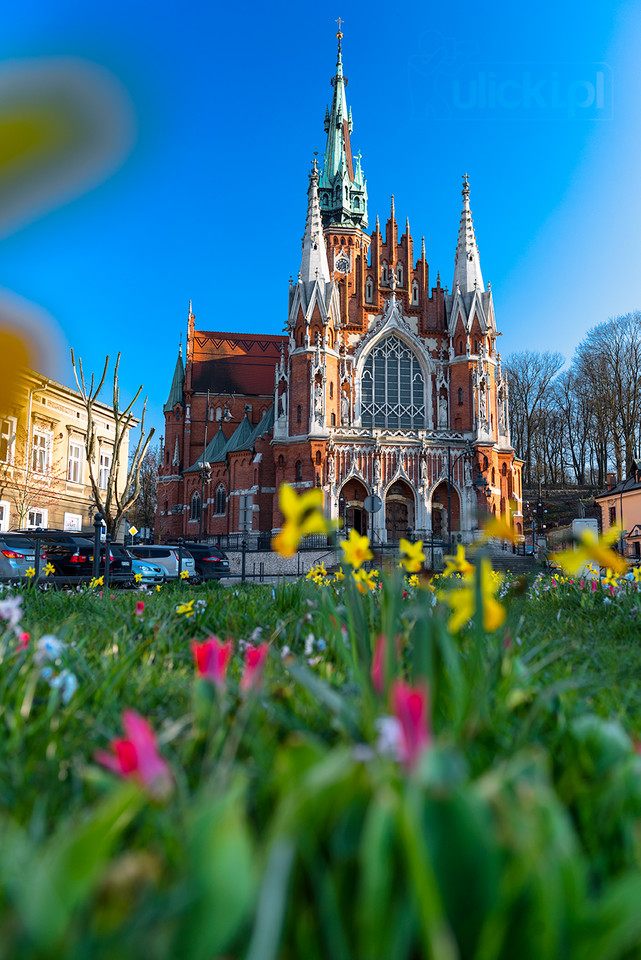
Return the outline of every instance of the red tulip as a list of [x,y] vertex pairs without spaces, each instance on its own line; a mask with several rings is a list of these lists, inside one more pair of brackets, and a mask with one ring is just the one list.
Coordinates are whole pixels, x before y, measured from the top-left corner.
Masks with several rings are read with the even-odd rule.
[[402,734],[400,759],[410,770],[415,767],[421,755],[431,742],[431,735],[429,723],[429,693],[427,687],[419,688],[413,688],[398,680],[392,687],[392,698],[393,712],[400,724]]
[[143,614],[144,610],[144,605],[145,607],[144,601],[137,601],[136,604],[136,611],[135,611],[137,616],[141,616]]
[[97,751],[95,757],[97,761],[123,778],[134,779],[156,796],[162,798],[170,791],[172,782],[170,768],[158,751],[155,734],[148,722],[135,711],[126,708],[123,712],[123,728],[127,738],[113,740],[110,744],[112,754],[105,751]]
[[17,651],[22,651],[28,648],[30,640],[30,634],[27,632],[20,632],[19,639],[16,648]]
[[215,635],[201,643],[193,642],[192,647],[197,672],[199,676],[215,684],[224,689],[226,672],[233,652],[233,646],[231,640],[224,644]]
[[370,674],[373,687],[376,693],[382,694],[384,690],[384,672],[387,637],[382,634],[377,637],[372,661]]
[[241,692],[246,692],[260,684],[269,649],[269,643],[263,643],[257,646],[247,645],[245,656],[245,667],[240,686]]

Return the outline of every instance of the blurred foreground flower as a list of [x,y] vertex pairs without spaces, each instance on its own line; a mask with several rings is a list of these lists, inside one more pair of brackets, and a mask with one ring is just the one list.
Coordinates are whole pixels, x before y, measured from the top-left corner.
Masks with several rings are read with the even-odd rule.
[[192,650],[198,675],[204,679],[209,681],[222,689],[224,688],[227,669],[233,652],[233,642],[222,643],[215,635],[200,643],[192,642]]
[[[458,632],[472,617],[476,608],[476,575],[472,573],[465,576],[459,586],[446,591],[442,591],[438,594],[438,598],[449,604],[453,611],[448,623],[449,630],[453,633]],[[506,618],[506,609],[494,598],[502,579],[493,571],[490,563],[487,558],[483,557],[477,574],[480,578],[480,587],[484,630],[493,631],[499,628]]]
[[137,601],[136,604],[135,612],[137,616],[142,616],[144,612],[144,608],[145,606],[144,601]]
[[400,759],[409,770],[414,769],[424,750],[430,745],[431,737],[429,714],[429,694],[427,688],[411,687],[405,683],[398,681],[393,684],[391,693],[393,713],[399,722],[401,728],[400,751]]
[[47,662],[54,662],[59,659],[66,647],[65,643],[53,635],[46,634],[40,637],[36,644],[35,648],[34,661],[38,667]]
[[628,567],[626,560],[610,547],[619,539],[621,532],[619,527],[613,527],[600,537],[596,537],[590,529],[581,530],[576,547],[550,555],[550,560],[561,565],[566,572],[573,576],[586,564],[593,562],[600,567],[610,568],[617,574],[624,574]]
[[194,606],[194,599],[181,604],[178,604],[175,609],[177,613],[189,617],[193,616],[195,612],[193,608]]
[[377,588],[378,570],[368,571],[362,568],[353,571],[352,574],[353,578],[356,582],[357,588],[359,592],[364,594],[368,592],[372,592]]
[[124,778],[131,778],[143,786],[156,798],[163,799],[171,791],[172,781],[170,769],[166,761],[158,752],[156,738],[152,728],[144,718],[131,709],[125,709],[123,713],[122,723],[126,738],[114,739],[110,744],[111,753],[100,750],[95,753],[95,759],[104,766]]
[[340,545],[344,553],[344,560],[356,570],[362,565],[362,563],[373,558],[372,552],[370,548],[370,542],[367,536],[359,534],[355,529],[351,529],[347,540],[341,541]]
[[416,573],[421,570],[425,559],[425,555],[423,551],[423,540],[412,543],[402,537],[399,544],[402,565],[408,573]]
[[5,600],[0,601],[0,620],[6,621],[8,627],[15,629],[21,620],[23,615],[22,607],[21,607],[23,599],[21,595],[10,596]]
[[445,556],[446,566],[443,572],[443,577],[448,577],[456,574],[467,575],[473,573],[475,567],[467,561],[465,555],[465,549],[462,544],[458,544],[456,550],[456,556]]
[[245,666],[240,685],[241,692],[245,693],[259,685],[261,681],[269,649],[269,644],[265,642],[257,646],[247,645],[245,653]]
[[296,552],[299,542],[304,536],[312,534],[325,534],[330,532],[331,527],[323,512],[323,491],[315,487],[299,496],[289,484],[284,483],[279,488],[279,507],[286,521],[281,530],[272,540],[272,549],[283,556],[291,556]]

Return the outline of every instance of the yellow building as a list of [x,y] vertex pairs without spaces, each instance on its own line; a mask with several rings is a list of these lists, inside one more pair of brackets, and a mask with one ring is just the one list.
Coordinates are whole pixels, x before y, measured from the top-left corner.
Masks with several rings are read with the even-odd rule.
[[[80,393],[34,372],[27,371],[22,374],[10,409],[0,412],[0,530],[26,530],[38,527],[71,531],[92,531],[95,507],[85,449],[87,414]],[[107,404],[96,402],[92,411],[98,440],[94,466],[94,475],[99,489],[106,489],[113,456],[115,423],[112,410]],[[127,433],[121,445],[118,478],[119,489],[124,491],[127,474],[129,437]],[[133,419],[130,427],[135,427],[139,422]]]
[[608,490],[594,498],[601,510],[603,532],[613,526],[618,526],[624,531],[623,542],[625,556],[631,561],[641,561],[641,459],[634,462],[633,469],[627,478],[616,484],[614,475],[608,475]]

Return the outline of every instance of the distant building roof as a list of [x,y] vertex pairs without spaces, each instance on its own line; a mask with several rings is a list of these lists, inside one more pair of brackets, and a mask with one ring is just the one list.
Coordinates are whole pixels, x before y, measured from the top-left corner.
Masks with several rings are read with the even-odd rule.
[[641,490],[641,480],[636,480],[632,481],[632,476],[631,476],[618,483],[614,487],[596,495],[594,499],[597,500],[609,497],[623,493],[627,493]]
[[274,391],[274,369],[281,356],[281,349],[287,350],[288,338],[284,336],[202,331],[194,331],[192,365],[192,388],[197,392],[206,392],[209,388],[212,392],[260,396],[272,395]]

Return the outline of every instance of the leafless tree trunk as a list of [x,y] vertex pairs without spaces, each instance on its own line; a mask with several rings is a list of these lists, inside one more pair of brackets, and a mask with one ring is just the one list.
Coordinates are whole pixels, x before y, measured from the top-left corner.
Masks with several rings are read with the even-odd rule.
[[93,409],[105,381],[110,358],[106,357],[103,373],[96,388],[93,373],[88,388],[85,380],[80,356],[77,368],[73,350],[71,350],[71,358],[75,379],[87,412],[87,435],[85,441],[86,456],[91,484],[97,511],[102,517],[112,538],[116,537],[120,524],[128,509],[134,504],[140,493],[140,475],[144,456],[155,432],[153,427],[145,440],[144,424],[147,400],[145,396],[140,423],[140,435],[135,449],[130,453],[126,480],[120,485],[120,469],[124,442],[136,419],[132,410],[142,391],[142,384],[125,410],[120,411],[118,372],[121,353],[118,354],[114,369],[113,380],[112,410],[114,421],[113,451],[105,489],[100,487],[100,474],[99,453]]

